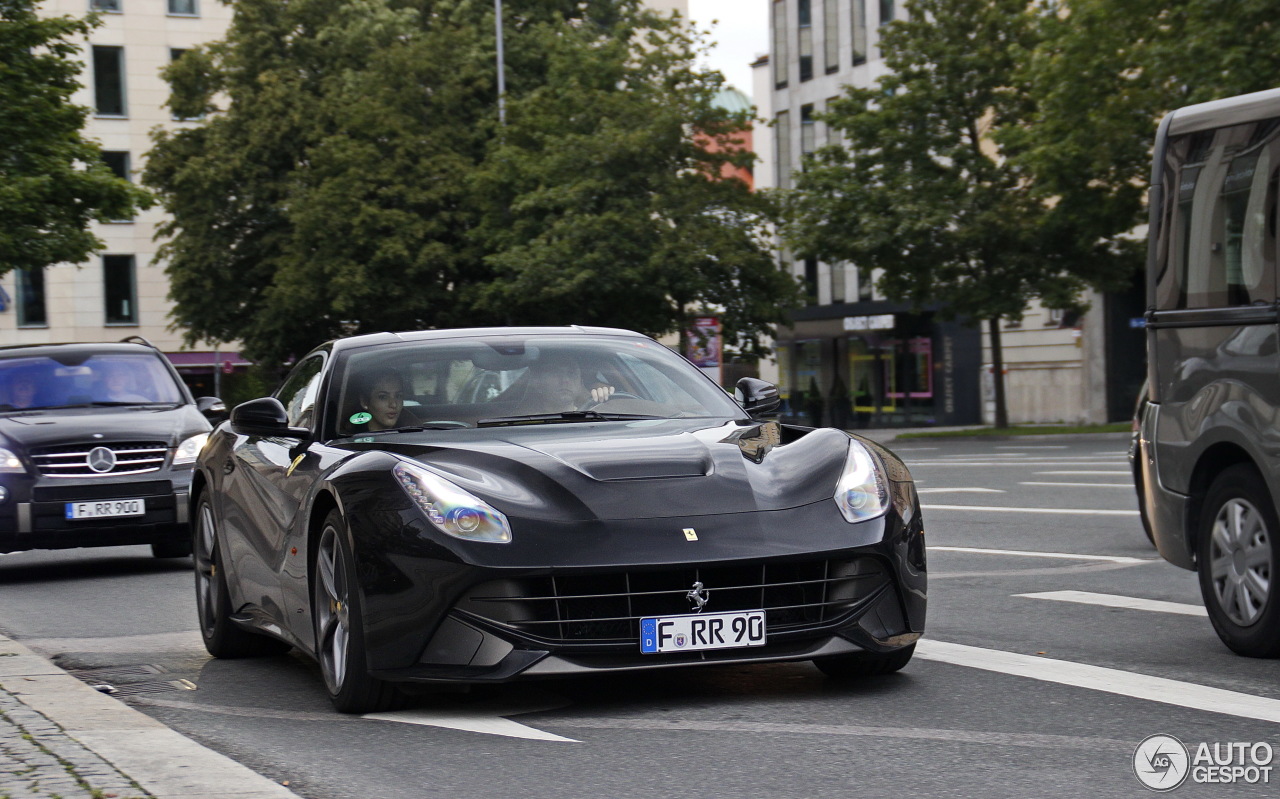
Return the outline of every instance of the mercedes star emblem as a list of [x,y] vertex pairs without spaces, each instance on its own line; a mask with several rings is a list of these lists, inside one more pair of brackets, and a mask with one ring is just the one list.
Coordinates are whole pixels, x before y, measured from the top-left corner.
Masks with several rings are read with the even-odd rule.
[[96,473],[104,473],[109,472],[115,467],[117,462],[115,454],[112,450],[106,447],[97,447],[88,452],[87,462],[88,468]]

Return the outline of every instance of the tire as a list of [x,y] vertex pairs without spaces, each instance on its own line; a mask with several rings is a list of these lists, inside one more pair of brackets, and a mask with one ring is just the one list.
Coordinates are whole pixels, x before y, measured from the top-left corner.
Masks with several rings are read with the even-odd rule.
[[312,615],[315,632],[317,658],[333,706],[342,713],[363,713],[384,711],[399,706],[404,698],[394,685],[369,675],[365,653],[362,608],[353,555],[347,540],[346,524],[336,508],[325,519],[316,552],[312,578]]
[[238,626],[231,618],[233,611],[230,600],[212,508],[207,496],[202,495],[198,501],[191,548],[194,564],[197,611],[200,631],[207,651],[214,657],[228,659],[277,655],[288,651],[292,647],[283,641],[264,635],[253,633]]
[[1279,522],[1266,482],[1252,466],[1241,464],[1226,469],[1212,483],[1206,496],[1198,526],[1197,553],[1199,583],[1207,611],[1215,630],[1227,647],[1240,655],[1263,658],[1280,657],[1280,600],[1276,590]]
[[814,659],[814,665],[828,677],[835,679],[846,679],[861,678],[894,673],[906,666],[914,654],[915,644],[913,643],[905,647],[888,653],[865,652]]
[[150,544],[153,557],[160,559],[184,558],[192,555],[193,550],[191,542],[158,542]]

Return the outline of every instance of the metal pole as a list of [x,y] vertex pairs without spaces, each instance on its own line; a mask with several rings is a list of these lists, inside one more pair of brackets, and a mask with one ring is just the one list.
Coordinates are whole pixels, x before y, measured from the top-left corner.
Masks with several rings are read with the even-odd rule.
[[497,100],[500,125],[505,127],[505,78],[504,55],[503,24],[503,5],[502,0],[495,0],[496,27],[497,75],[497,88],[498,96]]

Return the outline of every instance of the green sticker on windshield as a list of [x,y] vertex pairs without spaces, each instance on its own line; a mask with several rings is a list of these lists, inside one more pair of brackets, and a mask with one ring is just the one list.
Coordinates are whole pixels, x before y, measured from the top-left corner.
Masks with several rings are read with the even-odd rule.
[[349,421],[354,424],[364,424],[370,421],[372,418],[371,414],[364,412],[358,412],[349,417]]

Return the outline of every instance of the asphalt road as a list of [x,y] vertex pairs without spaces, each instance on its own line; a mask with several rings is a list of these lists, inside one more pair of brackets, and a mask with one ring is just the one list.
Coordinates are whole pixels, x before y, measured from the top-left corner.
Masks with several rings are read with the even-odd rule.
[[[1220,644],[1203,612],[1194,574],[1160,561],[1142,532],[1121,440],[996,442],[946,439],[897,444],[918,482],[930,548],[929,629],[914,661],[897,675],[849,683],[830,682],[808,663],[549,681],[422,696],[392,720],[349,718],[330,711],[315,664],[295,655],[252,661],[213,661],[204,652],[197,635],[190,563],[155,561],[143,547],[0,556],[0,629],[93,682],[112,684],[135,708],[313,799],[416,799],[420,797],[825,797],[829,796],[1128,797],[1147,793],[1133,773],[1133,749],[1149,735],[1169,733],[1189,745],[1264,741],[1280,754],[1280,662],[1238,658]],[[1278,773],[1269,784],[1183,784],[1175,796],[1280,796]]]

